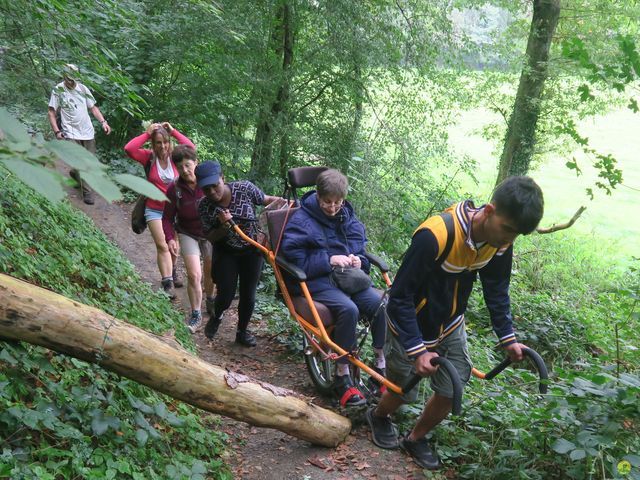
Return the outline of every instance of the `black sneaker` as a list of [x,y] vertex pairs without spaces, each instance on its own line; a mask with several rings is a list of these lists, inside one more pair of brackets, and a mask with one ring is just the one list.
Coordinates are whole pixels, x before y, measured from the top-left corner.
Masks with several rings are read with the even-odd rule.
[[366,405],[366,400],[364,396],[354,385],[350,375],[345,375],[341,376],[336,376],[334,388],[336,394],[342,407],[351,407]]
[[201,326],[202,324],[202,315],[200,311],[193,311],[190,316],[187,327],[192,334],[195,334]]
[[170,299],[172,300],[176,299],[176,294],[174,288],[173,281],[170,279],[166,280],[162,280],[162,288],[165,294],[167,294]]
[[379,417],[374,414],[376,407],[375,405],[367,410],[365,417],[371,430],[372,438],[374,444],[381,448],[390,449],[396,449],[399,447],[398,432],[396,427],[388,416],[384,417]]
[[210,318],[205,327],[204,332],[205,336],[210,340],[212,340],[216,334],[220,325],[221,321],[221,318],[212,318],[214,317]]
[[256,338],[247,330],[237,330],[235,342],[242,345],[249,347],[255,347],[257,344]]
[[426,438],[422,438],[415,441],[408,440],[408,436],[404,436],[400,442],[400,447],[413,458],[414,462],[421,467],[426,469],[433,470],[440,468],[441,464],[437,453],[432,450]]

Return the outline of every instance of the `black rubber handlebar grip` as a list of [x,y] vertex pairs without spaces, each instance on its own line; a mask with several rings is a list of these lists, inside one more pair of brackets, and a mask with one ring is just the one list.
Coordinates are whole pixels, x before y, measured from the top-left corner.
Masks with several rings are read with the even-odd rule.
[[[445,370],[449,376],[451,380],[453,388],[452,409],[452,413],[455,415],[459,415],[461,411],[462,391],[463,390],[461,381],[458,373],[453,364],[443,357],[436,357],[431,360],[432,365],[437,365]],[[405,386],[402,391],[406,393],[413,389],[423,378],[419,375],[414,375]]]

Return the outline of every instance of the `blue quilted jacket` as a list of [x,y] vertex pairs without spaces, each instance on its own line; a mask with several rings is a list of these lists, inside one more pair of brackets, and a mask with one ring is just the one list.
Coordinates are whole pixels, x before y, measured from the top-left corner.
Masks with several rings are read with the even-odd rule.
[[[362,269],[369,273],[370,264],[364,256],[367,240],[364,225],[358,220],[350,203],[345,201],[340,211],[333,217],[326,216],[318,204],[317,195],[314,190],[305,194],[301,199],[301,208],[292,215],[285,228],[281,247],[281,251],[285,258],[303,270],[307,276],[307,285],[311,293],[334,287],[330,283],[329,278],[332,268],[329,262],[330,257],[334,255],[347,255],[352,254],[360,256],[362,263]],[[299,293],[299,289],[292,285],[295,294]]]

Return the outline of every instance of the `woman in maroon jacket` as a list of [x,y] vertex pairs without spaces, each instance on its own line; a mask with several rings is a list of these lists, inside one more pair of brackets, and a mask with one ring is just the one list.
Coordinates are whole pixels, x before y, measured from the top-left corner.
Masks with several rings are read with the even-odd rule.
[[187,274],[187,290],[191,307],[191,313],[188,323],[188,327],[191,333],[196,333],[202,323],[202,315],[201,311],[203,270],[204,268],[204,289],[206,296],[206,306],[209,314],[213,313],[213,283],[211,277],[212,249],[211,245],[204,235],[198,211],[198,206],[204,195],[202,190],[197,185],[195,171],[197,160],[195,150],[187,145],[179,145],[173,149],[171,158],[179,173],[179,178],[168,187],[166,194],[169,201],[165,204],[162,220],[163,229],[169,250],[173,256],[177,256],[179,249],[184,261]]
[[[178,176],[178,172],[171,159],[172,144],[171,137],[175,138],[179,144],[185,144],[195,149],[194,144],[184,135],[171,126],[168,122],[151,124],[146,132],[132,139],[123,149],[129,157],[142,164],[146,171],[148,181],[166,194],[168,187]],[[176,257],[171,255],[166,242],[162,226],[162,212],[166,202],[150,199],[146,199],[145,218],[157,250],[157,263],[161,276],[163,289],[171,298],[175,298],[174,286],[181,286],[177,278],[175,268]],[[149,140],[151,144],[151,149],[142,148]]]

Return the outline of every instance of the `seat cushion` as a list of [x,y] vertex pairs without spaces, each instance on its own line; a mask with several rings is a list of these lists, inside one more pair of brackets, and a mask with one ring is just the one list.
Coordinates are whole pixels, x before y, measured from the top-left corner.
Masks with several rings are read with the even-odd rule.
[[[307,321],[313,325],[316,325],[308,303],[304,296],[291,297],[296,312],[300,315]],[[314,301],[314,305],[325,327],[333,324],[333,319],[330,311],[324,304]]]

